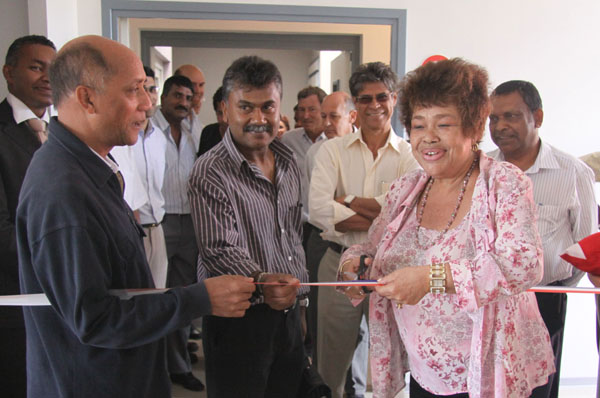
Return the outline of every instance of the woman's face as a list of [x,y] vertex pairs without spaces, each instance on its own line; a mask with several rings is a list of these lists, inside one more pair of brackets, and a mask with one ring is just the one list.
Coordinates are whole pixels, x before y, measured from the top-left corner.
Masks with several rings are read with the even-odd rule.
[[465,137],[461,123],[461,118],[455,105],[445,106],[418,107],[414,109],[411,124],[410,140],[414,156],[426,173],[437,179],[462,177],[471,164],[473,157],[473,153],[471,149],[474,139]]

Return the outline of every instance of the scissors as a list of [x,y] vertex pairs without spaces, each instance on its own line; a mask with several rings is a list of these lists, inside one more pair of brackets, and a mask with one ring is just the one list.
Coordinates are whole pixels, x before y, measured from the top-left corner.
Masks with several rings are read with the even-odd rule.
[[[366,255],[361,255],[360,258],[359,262],[359,266],[357,274],[357,279],[362,280],[364,280],[367,269],[367,265],[365,264],[365,260],[369,257]],[[370,293],[366,286],[362,286],[362,289],[364,293]]]

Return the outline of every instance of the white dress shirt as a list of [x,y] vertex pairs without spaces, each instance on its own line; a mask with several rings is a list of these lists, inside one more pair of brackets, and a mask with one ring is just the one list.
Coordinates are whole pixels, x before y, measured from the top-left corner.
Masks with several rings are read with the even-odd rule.
[[7,101],[11,107],[16,124],[19,124],[30,119],[36,118],[42,120],[48,124],[50,120],[50,113],[48,109],[44,112],[41,118],[38,118],[29,107],[18,98],[11,93],[8,93],[7,98],[6,96]]
[[335,201],[335,197],[353,194],[358,197],[373,198],[381,205],[392,182],[409,171],[419,168],[408,143],[396,135],[392,128],[385,144],[378,151],[376,159],[373,159],[373,155],[362,138],[361,130],[354,134],[349,134],[343,137],[334,138],[323,143],[315,156],[315,163],[311,177],[309,198],[310,222],[323,230],[322,237],[326,240],[332,241],[347,247],[360,243],[366,239],[367,232],[354,231],[342,233],[335,230],[336,224],[356,214],[353,210]]
[[[190,131],[195,140],[199,143],[200,141],[201,133],[205,125],[200,121],[199,116],[193,109],[190,109],[191,114],[193,115],[192,118],[186,117],[182,122],[182,126],[184,130]],[[195,151],[198,152],[198,146]]]
[[303,128],[297,128],[287,132],[281,137],[281,141],[293,151],[299,168],[301,173],[301,200],[303,208],[302,211],[302,221],[307,222],[309,217],[308,204],[309,181],[306,172],[306,154],[311,146],[327,139],[324,133],[321,133],[314,142],[309,137]]
[[147,129],[139,132],[138,140],[133,147],[133,154],[137,169],[140,176],[143,188],[148,198],[147,202],[139,208],[139,212],[141,224],[152,224],[161,222],[165,212],[164,205],[165,201],[162,191],[165,173],[166,163],[165,156],[167,145],[167,141],[165,135],[154,126],[150,119]]
[[124,189],[124,199],[132,210],[137,210],[149,200],[145,191],[134,159],[133,148],[132,146],[116,146],[111,149],[110,153],[118,164],[125,184]]
[[[597,207],[594,195],[594,175],[591,169],[580,160],[547,144],[542,141],[538,155],[534,163],[525,173],[533,182],[534,199],[536,203],[538,212],[538,230],[541,236],[544,253],[544,276],[539,285],[546,285],[556,281],[561,281],[564,285],[575,286],[583,274],[558,256],[572,244],[597,231]],[[505,160],[502,152],[498,149],[489,153],[489,156],[497,160]]]
[[179,147],[176,144],[171,134],[170,126],[159,108],[153,117],[154,124],[164,135],[166,139],[166,166],[162,191],[164,197],[165,203],[164,207],[167,214],[190,214],[190,207],[187,193],[188,181],[192,168],[195,162],[199,144],[199,137],[192,134],[182,123],[181,136]]

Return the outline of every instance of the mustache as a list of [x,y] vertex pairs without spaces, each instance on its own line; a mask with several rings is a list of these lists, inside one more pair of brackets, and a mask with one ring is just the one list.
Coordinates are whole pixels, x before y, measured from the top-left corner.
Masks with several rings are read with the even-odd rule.
[[243,131],[246,132],[250,132],[263,133],[265,132],[270,133],[273,131],[273,127],[270,124],[260,125],[251,124],[244,127]]
[[174,109],[179,110],[189,111],[189,109],[187,107],[183,106],[175,106],[177,107]]

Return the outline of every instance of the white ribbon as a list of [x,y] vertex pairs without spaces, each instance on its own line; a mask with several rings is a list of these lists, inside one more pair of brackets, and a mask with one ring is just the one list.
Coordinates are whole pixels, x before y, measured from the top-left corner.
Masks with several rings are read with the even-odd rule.
[[[0,296],[0,306],[49,306],[50,302],[45,294],[41,293],[39,294],[3,295],[5,296]],[[170,289],[113,289],[109,290],[109,294],[116,296],[123,300],[127,300],[135,296],[149,294],[157,294],[166,292]]]

